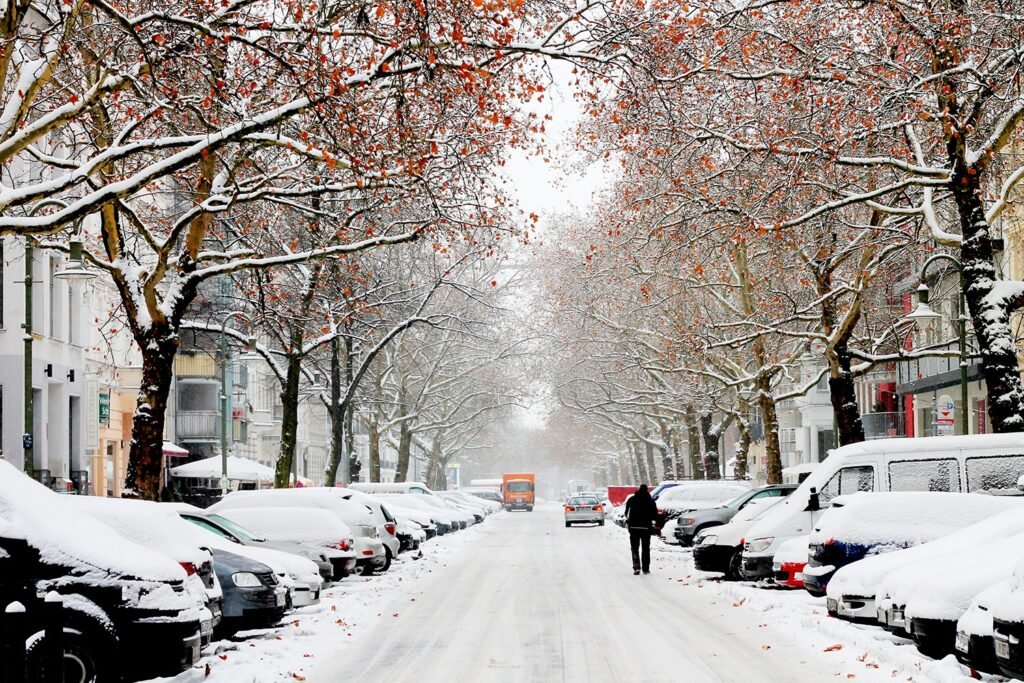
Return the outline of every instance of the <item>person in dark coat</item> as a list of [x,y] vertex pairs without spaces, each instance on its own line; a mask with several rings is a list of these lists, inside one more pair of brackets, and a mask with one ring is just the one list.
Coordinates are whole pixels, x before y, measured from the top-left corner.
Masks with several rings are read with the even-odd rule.
[[657,507],[648,490],[648,486],[644,483],[633,496],[627,501],[624,512],[629,533],[634,574],[640,574],[641,569],[645,575],[650,573],[650,542],[653,525],[658,517]]

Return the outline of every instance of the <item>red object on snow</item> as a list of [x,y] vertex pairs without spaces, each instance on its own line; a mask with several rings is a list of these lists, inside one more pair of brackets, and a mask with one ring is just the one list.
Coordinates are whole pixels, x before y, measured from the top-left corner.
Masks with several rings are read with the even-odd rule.
[[624,504],[627,498],[635,493],[639,487],[632,485],[609,485],[607,488],[608,500],[615,506],[620,506]]
[[803,570],[806,566],[806,562],[785,562],[781,564],[779,571],[775,573],[774,580],[777,586],[792,588],[803,588],[804,584],[802,574]]

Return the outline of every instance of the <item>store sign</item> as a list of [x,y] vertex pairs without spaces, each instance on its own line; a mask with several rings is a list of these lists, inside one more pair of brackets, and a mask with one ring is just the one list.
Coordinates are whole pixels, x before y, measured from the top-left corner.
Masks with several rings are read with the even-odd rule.
[[955,404],[952,398],[947,395],[943,395],[938,398],[936,409],[936,423],[940,425],[946,424],[951,425],[955,424]]
[[110,426],[110,393],[107,391],[101,391],[99,394],[98,409],[98,423],[103,426],[108,427]]
[[[85,441],[84,448],[91,450],[96,450],[99,446],[99,408],[98,401],[86,400],[85,405],[86,414],[85,419]],[[85,397],[97,396],[99,392],[99,386],[96,379],[86,378],[86,384]]]

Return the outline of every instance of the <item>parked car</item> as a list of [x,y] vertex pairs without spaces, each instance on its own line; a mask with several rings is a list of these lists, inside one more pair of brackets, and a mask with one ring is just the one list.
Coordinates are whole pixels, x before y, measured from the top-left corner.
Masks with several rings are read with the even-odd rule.
[[675,526],[674,537],[682,546],[691,546],[697,533],[706,528],[727,523],[740,510],[752,501],[772,497],[786,497],[798,487],[794,484],[779,484],[744,490],[730,500],[720,505],[703,507],[696,507],[679,515]]
[[1000,669],[1005,675],[1016,678],[1024,678],[1024,559],[1021,559],[1016,565],[1009,583],[1009,591],[1002,597],[1006,598],[995,603],[992,609],[994,650],[997,663]]
[[396,493],[380,493],[375,495],[381,498],[394,508],[405,510],[417,511],[428,516],[435,526],[437,535],[444,535],[458,529],[458,520],[454,514],[447,509],[440,509],[426,502],[422,497]]
[[387,554],[376,525],[369,510],[363,505],[344,498],[345,491],[337,488],[306,487],[285,489],[268,489],[256,491],[237,491],[229,494],[216,504],[208,508],[212,512],[223,513],[228,510],[249,507],[298,507],[323,509],[335,515],[352,530],[358,566],[364,573],[371,573],[384,567],[387,562]]
[[603,526],[605,522],[605,512],[604,507],[595,496],[573,496],[568,499],[564,506],[564,521],[567,528],[579,523],[595,523],[599,526]]
[[914,566],[935,567],[948,558],[960,554],[969,555],[977,550],[998,545],[1005,539],[1024,532],[1024,516],[1016,510],[1010,510],[927,543],[895,552],[872,556],[844,567],[837,571],[828,584],[826,592],[826,606],[831,615],[849,620],[877,622],[888,628],[903,628],[902,614],[892,614],[890,592],[898,589],[901,582],[908,580],[913,581],[914,574],[906,571]]
[[368,483],[360,482],[353,482],[347,487],[353,490],[371,494],[385,493],[435,495],[431,489],[421,482]]
[[1010,434],[982,434],[969,436],[925,437],[910,439],[879,439],[848,445],[832,450],[828,456],[773,513],[749,531],[744,552],[744,573],[751,578],[770,575],[774,555],[781,543],[795,536],[809,534],[832,499],[840,495],[858,492],[915,491],[1020,494],[1016,484],[1024,468],[1024,453],[1020,450],[1020,437]]
[[222,633],[229,634],[245,628],[257,628],[271,626],[280,620],[287,608],[288,592],[270,566],[243,556],[220,549],[214,549],[215,566],[218,578],[224,588],[223,620],[219,628]]
[[[208,515],[200,509],[189,505],[183,505],[176,508],[181,517],[207,531],[217,534],[230,541],[245,546],[270,549],[301,556],[313,562],[317,565],[322,580],[326,583],[333,580],[333,566],[323,549],[315,546],[287,541],[271,540],[260,537],[249,530],[225,517],[213,513]],[[351,562],[354,566],[354,555],[349,551],[353,558]]]
[[664,520],[672,519],[680,516],[682,512],[697,509],[715,507],[730,501],[737,496],[750,490],[750,482],[717,480],[719,481],[701,481],[678,484],[662,492],[655,500],[660,514]]
[[474,488],[464,488],[460,490],[482,499],[493,502],[498,503],[498,509],[503,509],[503,500],[500,492],[492,489]]
[[401,550],[401,543],[397,535],[397,520],[381,499],[352,489],[336,487],[336,490],[341,492],[342,498],[365,506],[369,512],[377,528],[378,535],[385,547],[385,563],[377,568],[383,572],[389,569],[393,560]]
[[773,559],[773,580],[776,586],[786,588],[804,588],[804,570],[808,562],[809,550],[809,536],[801,536],[790,539],[780,546]]
[[[200,616],[203,601],[185,588],[186,569],[165,555],[129,541],[104,524],[66,504],[67,497],[59,496],[6,463],[0,460],[0,598],[4,605],[16,600],[26,605],[52,591],[61,597],[65,612],[63,681],[137,680],[177,675],[199,660],[201,643]],[[46,644],[37,611],[27,611],[30,634],[27,663],[29,680],[43,680],[44,663],[40,655]]]
[[323,509],[299,507],[245,507],[224,510],[220,513],[210,513],[209,516],[225,519],[230,523],[239,525],[270,541],[299,543],[320,549],[326,555],[331,567],[332,580],[339,580],[347,576],[355,569],[357,558],[351,529],[335,515]]
[[810,538],[808,566],[804,569],[804,586],[812,595],[823,596],[829,580],[837,569],[865,557],[923,544],[1011,509],[1024,509],[1021,500],[989,495],[934,492],[891,492],[887,493],[862,493],[834,498],[830,507],[818,520]]
[[1005,579],[989,587],[975,596],[966,610],[957,621],[955,643],[955,655],[959,661],[976,670],[993,674],[1000,673],[994,647],[992,608],[1010,599],[1011,584],[1010,579]]
[[750,528],[781,502],[782,498],[765,498],[748,505],[734,516],[730,523],[705,529],[694,539],[693,559],[695,568],[701,571],[723,573],[729,579],[735,580],[743,578],[742,569],[742,555],[744,539]]

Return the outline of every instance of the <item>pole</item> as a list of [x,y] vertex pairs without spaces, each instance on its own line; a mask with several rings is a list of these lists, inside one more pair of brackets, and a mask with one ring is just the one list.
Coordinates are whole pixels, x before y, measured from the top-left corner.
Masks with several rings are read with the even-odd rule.
[[961,262],[959,267],[960,281],[960,320],[959,341],[960,363],[960,381],[962,412],[962,435],[970,435],[970,424],[971,412],[968,401],[968,373],[966,334],[967,320],[966,300],[964,290],[963,267]]
[[24,330],[24,403],[23,466],[26,474],[34,478],[34,433],[33,364],[33,267],[34,251],[31,238],[26,236],[25,241],[24,266],[25,306],[23,326]]
[[220,333],[221,393],[220,397],[221,411],[221,454],[222,474],[220,483],[222,496],[226,496],[228,491],[228,431],[229,427],[227,375],[228,367],[228,349],[225,328],[229,318],[224,319]]

